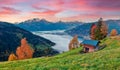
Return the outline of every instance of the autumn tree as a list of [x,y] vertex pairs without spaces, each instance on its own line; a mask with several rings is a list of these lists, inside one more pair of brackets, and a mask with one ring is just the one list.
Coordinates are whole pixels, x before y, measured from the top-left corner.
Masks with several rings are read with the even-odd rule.
[[69,50],[71,50],[79,47],[79,45],[78,36],[76,36],[78,35],[74,36],[72,40],[70,41],[69,46]]
[[17,54],[18,59],[26,59],[34,57],[33,56],[34,51],[33,50],[27,42],[26,38],[23,38],[21,41],[21,46],[18,47],[16,51],[16,56]]
[[116,36],[118,33],[116,29],[112,29],[111,34],[110,32],[110,36]]
[[9,56],[8,61],[12,61],[17,60],[17,56],[13,53],[12,52]]
[[94,24],[92,24],[90,32],[90,38],[94,40],[95,38],[95,30],[97,26]]
[[101,17],[96,25],[93,24],[90,30],[91,30],[90,33],[90,35],[91,39],[96,40],[100,40],[104,39],[107,35],[108,33],[108,29],[106,24]]

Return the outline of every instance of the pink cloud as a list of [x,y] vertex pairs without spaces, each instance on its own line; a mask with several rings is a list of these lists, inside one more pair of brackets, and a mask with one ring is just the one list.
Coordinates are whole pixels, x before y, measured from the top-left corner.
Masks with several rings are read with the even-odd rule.
[[0,10],[0,16],[3,16],[10,15],[18,14],[22,11],[17,10],[13,8],[7,7],[1,7]]
[[63,6],[62,5],[64,4],[63,0],[54,0],[54,2],[50,0],[47,0],[47,2],[45,1],[40,1],[36,3],[32,4],[32,7],[38,10],[41,10],[39,9],[44,8],[52,10],[58,10],[62,9]]
[[[120,0],[0,0],[0,16],[3,15],[1,16],[10,15],[14,15],[14,14],[18,16],[22,16],[19,13],[21,12],[23,17],[19,17],[19,19],[25,17],[27,16],[25,15],[31,15],[26,18],[39,17],[40,15],[40,18],[44,17],[50,20],[54,20],[55,21],[54,19],[59,20],[57,19],[70,20],[68,21],[73,20],[87,20],[91,18],[92,19],[96,19],[100,17],[111,18],[116,16],[118,18],[119,15],[120,17]],[[59,15],[58,16],[58,17],[55,16],[55,15]],[[18,10],[15,10],[17,9],[20,9]],[[9,8],[10,7],[11,7],[13,8]],[[63,17],[60,17],[59,16],[61,16]],[[20,12],[19,10],[21,10]],[[14,8],[15,8],[17,8],[15,9]]]
[[11,4],[23,2],[29,1],[27,0],[0,0],[0,4]]
[[[73,11],[80,12],[79,17],[80,16],[83,15],[87,16],[88,15],[97,15],[98,13],[102,13],[98,15],[101,16],[105,15],[104,14],[104,13],[109,12],[113,12],[114,13],[116,11],[120,11],[119,7],[120,9],[120,0],[115,0],[117,1],[113,0],[109,1],[110,0],[54,0],[54,2],[52,1],[46,1],[48,2],[44,1],[40,1],[32,5],[32,7],[38,10],[40,10],[44,8],[42,7],[46,7],[43,9],[48,9],[61,10],[58,12],[57,13],[63,12],[69,10]],[[84,14],[82,13],[81,12],[84,12]]]
[[92,1],[86,1],[87,5],[91,7],[89,8],[95,9],[93,10],[104,11],[120,11],[120,0],[96,0]]
[[49,15],[54,16],[57,12],[58,14],[59,10],[55,11],[51,10],[46,10],[48,11],[40,12],[32,12],[33,15],[44,15],[48,16],[46,15],[51,16]]

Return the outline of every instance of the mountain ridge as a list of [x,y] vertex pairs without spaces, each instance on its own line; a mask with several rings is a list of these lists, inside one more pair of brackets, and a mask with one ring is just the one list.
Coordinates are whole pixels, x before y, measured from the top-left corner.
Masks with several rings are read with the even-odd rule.
[[65,22],[61,21],[55,22],[50,22],[44,19],[38,19],[34,18],[36,19],[31,19],[20,23],[16,24],[15,25],[21,28],[25,29],[29,31],[45,31],[58,30],[63,30],[67,29],[72,28],[74,27],[82,24],[82,22],[76,22],[78,21],[74,22]]
[[[18,27],[17,27],[14,25],[10,23],[4,22],[0,22],[0,61],[8,60],[7,59],[10,53],[13,53],[11,52],[15,53],[16,49],[20,44],[20,40],[25,37],[25,39],[26,37],[28,42],[35,51],[36,49],[36,52],[40,52],[38,53],[40,54],[34,54],[34,57],[36,57],[44,55],[44,50],[41,50],[39,51],[40,47],[42,49],[42,48],[46,49],[44,48],[50,48],[51,52],[54,52],[54,50],[50,47],[56,44],[42,37],[35,35],[30,32]],[[50,52],[47,53],[48,55],[51,54],[51,55],[55,53],[49,53]],[[41,55],[40,53],[41,52]]]
[[[96,23],[98,22],[93,22],[91,23],[85,23],[76,27],[72,29],[70,29],[65,31],[66,33],[72,36],[77,35],[82,38],[87,38],[88,39],[89,38],[90,28],[92,24]],[[118,32],[119,35],[120,33],[120,27],[119,29],[120,25],[120,20],[108,20],[104,22],[107,24],[108,28],[108,33],[109,35],[112,29],[116,29]]]

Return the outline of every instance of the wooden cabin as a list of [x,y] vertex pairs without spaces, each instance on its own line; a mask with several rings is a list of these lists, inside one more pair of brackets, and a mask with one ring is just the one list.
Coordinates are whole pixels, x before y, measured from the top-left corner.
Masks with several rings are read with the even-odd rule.
[[85,40],[81,43],[83,46],[83,50],[85,53],[89,52],[93,52],[98,49],[98,47],[99,41],[95,40]]

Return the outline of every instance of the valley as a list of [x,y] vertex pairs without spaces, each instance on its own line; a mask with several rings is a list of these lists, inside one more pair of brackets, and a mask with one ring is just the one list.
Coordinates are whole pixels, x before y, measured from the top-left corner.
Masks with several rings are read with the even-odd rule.
[[[53,45],[52,47],[61,53],[64,52],[68,51],[69,49],[68,50],[68,45],[70,41],[72,38],[73,37],[69,35],[64,32],[66,30],[54,30],[52,31],[38,31],[32,32],[32,33],[45,38],[55,43],[54,47]],[[81,40],[83,39],[79,38],[79,42],[83,41]]]
[[120,0],[0,0],[0,70],[120,70]]

